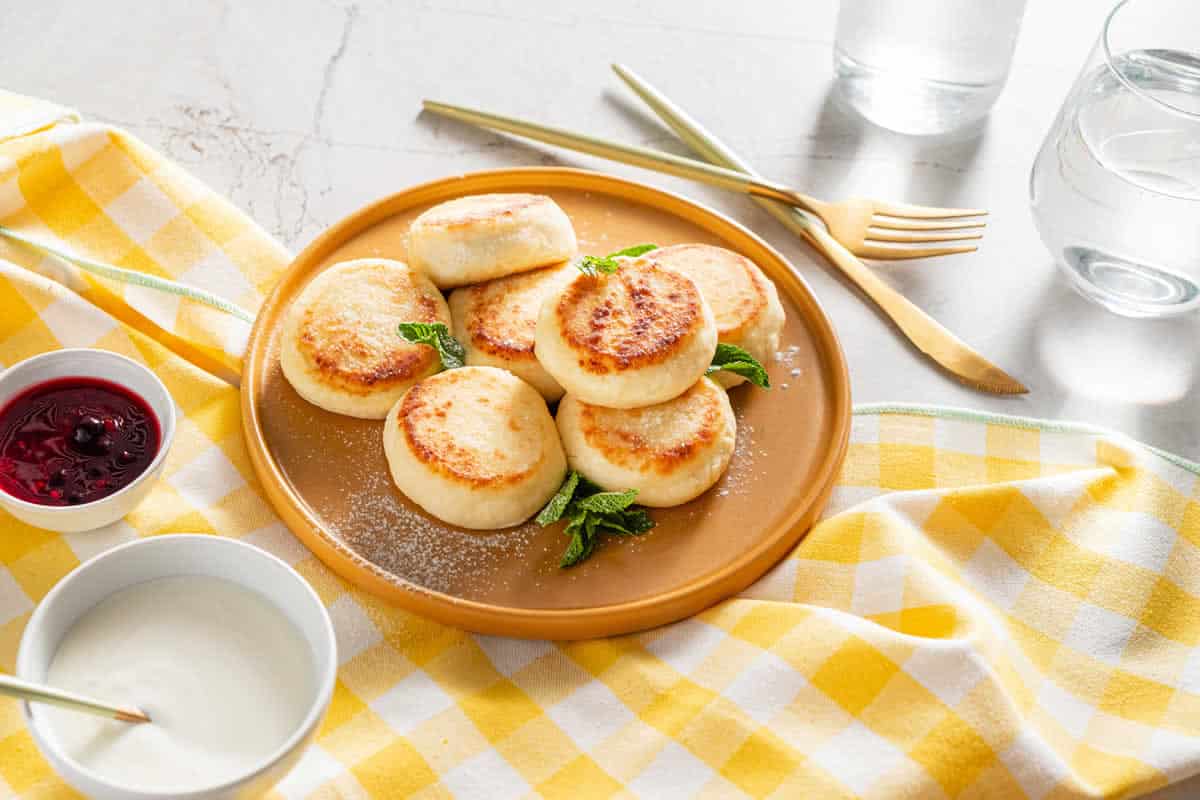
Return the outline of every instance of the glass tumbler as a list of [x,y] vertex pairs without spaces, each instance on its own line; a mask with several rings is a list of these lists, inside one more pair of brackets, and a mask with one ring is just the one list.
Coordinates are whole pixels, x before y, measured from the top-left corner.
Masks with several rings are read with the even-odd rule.
[[1100,37],[1069,94],[1034,163],[1031,179],[1031,210],[1042,239],[1079,292],[1118,314],[1137,317],[1164,317],[1192,310],[1200,304],[1200,21],[1195,0],[1124,0],[1110,13]]
[[837,93],[846,104],[877,125],[903,133],[921,135],[943,134],[980,120],[988,113],[1006,82],[1026,0],[841,0],[837,22],[834,55]]

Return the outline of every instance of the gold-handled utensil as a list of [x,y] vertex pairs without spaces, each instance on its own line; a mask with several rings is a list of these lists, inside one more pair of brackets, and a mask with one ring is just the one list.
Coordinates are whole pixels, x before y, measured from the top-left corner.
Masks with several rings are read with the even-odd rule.
[[33,702],[46,703],[123,722],[136,723],[151,722],[150,717],[144,712],[136,707],[111,705],[88,697],[19,679],[12,676],[0,675],[0,694]]
[[[1019,394],[1028,392],[1026,387],[972,349],[879,278],[852,253],[831,237],[815,220],[796,208],[766,199],[758,199],[759,204],[791,230],[806,239],[884,312],[918,349],[967,385],[988,392],[1002,394]],[[690,147],[704,158],[733,169],[753,174],[751,166],[664,95],[623,65],[613,65],[613,69],[632,90]]]
[[428,111],[480,127],[504,132],[616,161],[699,181],[734,191],[781,202],[810,212],[823,221],[831,234],[851,252],[863,257],[884,260],[898,260],[964,253],[977,249],[975,245],[961,244],[934,247],[929,244],[981,239],[983,222],[964,218],[985,216],[987,211],[975,209],[937,208],[856,198],[838,203],[821,201],[785,185],[751,174],[643,147],[612,142],[585,134],[459,106],[425,99],[422,106]]

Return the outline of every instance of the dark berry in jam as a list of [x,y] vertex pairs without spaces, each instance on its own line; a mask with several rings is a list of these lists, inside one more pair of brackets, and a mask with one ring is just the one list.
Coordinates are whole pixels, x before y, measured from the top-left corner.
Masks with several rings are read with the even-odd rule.
[[82,377],[59,379],[35,385],[13,399],[0,412],[0,490],[25,501],[45,505],[77,505],[97,500],[121,490],[146,470],[157,454],[161,438],[159,422],[144,400],[120,386],[103,380]]

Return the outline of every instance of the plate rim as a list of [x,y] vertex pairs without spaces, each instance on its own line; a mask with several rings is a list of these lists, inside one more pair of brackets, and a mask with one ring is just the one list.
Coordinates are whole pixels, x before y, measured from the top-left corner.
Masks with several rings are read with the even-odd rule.
[[[342,578],[386,601],[440,623],[480,633],[525,638],[568,640],[616,635],[652,628],[691,616],[749,586],[777,564],[808,531],[827,503],[848,449],[851,417],[850,382],[844,352],[829,317],[797,268],[771,245],[744,226],[706,205],[660,188],[601,172],[570,167],[534,166],[471,171],[422,182],[382,197],[348,214],[316,236],[287,266],[261,305],[249,336],[243,367],[240,400],[243,433],[252,466],[269,502],[279,517],[315,556]],[[267,443],[254,400],[272,331],[286,306],[285,289],[342,242],[394,213],[392,207],[403,199],[433,193],[464,183],[477,184],[458,194],[503,190],[477,183],[528,183],[547,180],[547,188],[591,190],[638,200],[650,196],[661,202],[646,204],[715,232],[713,220],[770,255],[782,268],[789,295],[805,314],[805,325],[814,337],[832,386],[832,439],[795,513],[776,527],[782,532],[768,536],[756,548],[673,590],[629,602],[572,609],[534,609],[488,604],[421,587],[376,566],[328,532],[286,480]],[[772,280],[780,281],[775,269],[767,270]]]

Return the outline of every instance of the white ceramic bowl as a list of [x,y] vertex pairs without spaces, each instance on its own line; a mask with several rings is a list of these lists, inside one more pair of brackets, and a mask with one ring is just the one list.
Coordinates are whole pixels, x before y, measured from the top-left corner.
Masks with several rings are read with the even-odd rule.
[[14,365],[0,374],[0,409],[22,392],[37,384],[52,380],[73,377],[97,378],[121,385],[144,399],[159,420],[161,438],[158,453],[145,471],[128,485],[108,496],[91,502],[73,506],[48,506],[25,501],[0,491],[0,505],[18,519],[36,527],[62,532],[80,532],[103,527],[125,516],[144,499],[164,469],[167,453],[175,436],[176,420],[175,405],[165,387],[154,373],[131,359],[110,351],[86,348],[76,348],[53,351],[29,358]]
[[208,800],[256,797],[266,792],[293,767],[312,738],[331,700],[338,664],[335,635],[327,612],[313,589],[294,569],[264,550],[230,539],[207,535],[179,534],[142,539],[114,548],[84,563],[61,580],[38,605],[22,635],[15,674],[30,681],[43,681],[62,637],[83,614],[116,591],[147,580],[182,575],[199,575],[226,579],[259,593],[278,608],[296,627],[310,646],[315,683],[311,701],[299,728],[272,754],[239,778],[212,787],[184,788],[177,792],[148,792],[111,783],[69,757],[59,746],[37,704],[22,703],[22,712],[37,747],[61,777],[85,796],[107,800],[150,800],[155,797],[176,800]]

